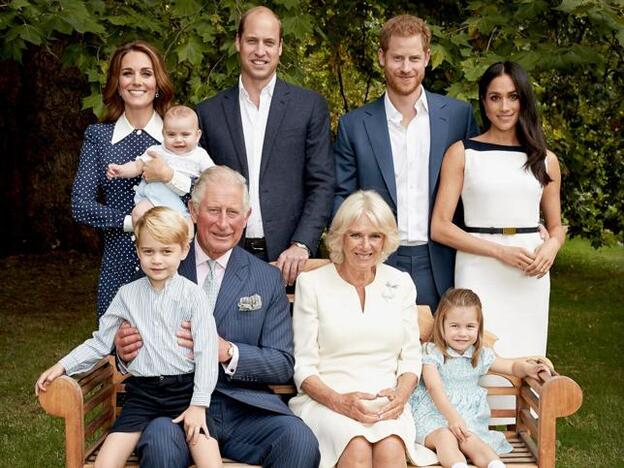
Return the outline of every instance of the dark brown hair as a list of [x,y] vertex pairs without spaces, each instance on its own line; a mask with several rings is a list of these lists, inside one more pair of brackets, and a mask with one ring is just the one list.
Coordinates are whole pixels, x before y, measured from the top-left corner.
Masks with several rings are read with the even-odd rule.
[[407,37],[421,35],[423,50],[426,51],[430,48],[431,32],[424,20],[416,16],[404,14],[392,18],[385,23],[382,28],[380,34],[380,46],[382,51],[386,52],[388,48],[391,36]]
[[106,83],[103,92],[103,101],[106,107],[106,111],[102,120],[105,122],[114,122],[122,115],[125,109],[125,104],[118,91],[121,65],[124,56],[131,51],[141,52],[147,55],[150,59],[152,63],[157,89],[159,96],[154,99],[154,108],[159,115],[163,117],[170,106],[174,95],[174,90],[170,79],[167,73],[164,61],[159,51],[151,45],[143,41],[135,41],[121,46],[116,49],[111,58],[108,71]]
[[546,170],[545,160],[547,155],[545,137],[540,122],[535,96],[526,71],[518,63],[508,61],[494,63],[486,70],[479,82],[479,106],[485,129],[490,129],[491,123],[486,114],[484,103],[490,83],[496,78],[503,75],[508,75],[513,82],[520,99],[520,108],[519,117],[516,127],[517,138],[526,151],[527,155],[527,160],[524,166],[525,170],[530,170],[543,187],[552,181]]
[[446,291],[441,298],[437,309],[435,315],[433,330],[433,341],[438,350],[443,354],[445,361],[449,356],[447,350],[448,346],[444,334],[444,322],[449,311],[457,307],[474,307],[477,313],[478,327],[478,334],[477,339],[474,345],[474,350],[471,362],[473,368],[476,367],[481,349],[483,345],[483,336],[484,332],[482,308],[481,302],[477,294],[469,289],[451,288]]

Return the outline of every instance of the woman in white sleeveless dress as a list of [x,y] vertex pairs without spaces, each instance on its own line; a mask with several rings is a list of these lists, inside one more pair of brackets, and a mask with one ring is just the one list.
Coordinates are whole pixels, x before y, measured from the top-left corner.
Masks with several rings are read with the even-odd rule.
[[[535,98],[526,72],[512,61],[491,65],[479,82],[479,104],[486,131],[474,139],[454,143],[446,153],[441,172],[440,186],[432,219],[432,239],[457,249],[455,287],[472,289],[482,300],[485,328],[499,337],[494,349],[504,357],[546,354],[550,281],[548,272],[565,237],[560,218],[560,168],[556,157],[546,147],[536,108]],[[452,220],[460,195],[464,208],[465,229],[453,224]],[[538,230],[541,211],[549,235],[543,240]]]

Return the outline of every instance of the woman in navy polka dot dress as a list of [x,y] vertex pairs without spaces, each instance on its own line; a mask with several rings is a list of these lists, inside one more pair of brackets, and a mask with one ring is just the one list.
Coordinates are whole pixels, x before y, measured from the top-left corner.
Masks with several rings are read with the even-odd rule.
[[139,178],[106,180],[106,169],[109,163],[123,164],[138,157],[149,147],[162,142],[162,116],[169,107],[173,98],[173,87],[165,69],[164,61],[158,51],[145,42],[137,41],[117,48],[112,57],[102,98],[107,109],[102,123],[91,125],[86,129],[79,165],[72,192],[72,209],[74,217],[77,221],[99,229],[103,232],[104,248],[98,287],[97,312],[98,319],[106,310],[119,287],[131,281],[138,270],[138,261],[131,236],[132,224],[130,214],[133,208],[134,186],[139,183]]

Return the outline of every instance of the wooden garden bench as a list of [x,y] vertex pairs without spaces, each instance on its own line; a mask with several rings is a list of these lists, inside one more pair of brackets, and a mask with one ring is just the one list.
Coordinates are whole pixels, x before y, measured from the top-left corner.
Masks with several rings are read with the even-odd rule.
[[[512,468],[555,468],[556,418],[573,415],[582,405],[582,392],[578,384],[568,377],[557,375],[550,376],[543,374],[539,381],[532,379],[519,379],[513,376],[497,374],[505,378],[512,386],[487,387],[489,395],[511,395],[516,397],[516,409],[504,409],[492,407],[492,418],[511,418],[515,423],[505,426],[505,434],[514,448],[513,452],[502,457],[503,462]],[[93,467],[97,452],[120,410],[124,393],[123,384],[124,376],[117,372],[113,357],[100,361],[96,367],[89,372],[71,377],[63,376],[55,380],[45,392],[40,392],[39,399],[41,405],[48,414],[61,417],[65,420],[65,462],[67,468]],[[421,341],[427,341],[431,335],[433,320],[428,306],[418,306]],[[270,387],[278,394],[293,395],[296,389],[291,385],[276,385]],[[306,270],[313,269],[326,263],[326,260],[308,260]],[[249,465],[224,459],[225,468],[249,467]],[[138,467],[138,459],[134,454],[127,463],[126,467]],[[496,338],[488,332],[485,343],[492,346]]]

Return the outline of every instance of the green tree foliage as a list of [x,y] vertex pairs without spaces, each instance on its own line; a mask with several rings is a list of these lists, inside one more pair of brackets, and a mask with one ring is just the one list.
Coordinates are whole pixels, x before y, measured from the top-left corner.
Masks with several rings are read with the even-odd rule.
[[[334,125],[340,115],[383,93],[383,76],[377,64],[378,33],[385,19],[400,13],[412,13],[426,18],[433,31],[431,62],[426,81],[428,89],[472,101],[476,107],[477,80],[491,63],[508,59],[520,62],[531,75],[541,103],[541,114],[551,149],[559,156],[563,169],[563,214],[572,234],[589,238],[594,246],[624,240],[623,192],[624,148],[621,135],[624,106],[624,4],[619,0],[450,0],[434,2],[351,0],[276,0],[267,4],[282,17],[285,44],[280,74],[287,79],[313,88],[325,95],[330,103]],[[57,40],[67,44],[60,57],[64,64],[77,67],[88,80],[91,92],[83,98],[83,109],[92,109],[98,115],[102,113],[101,94],[108,58],[116,46],[134,39],[144,39],[158,46],[164,53],[181,102],[194,104],[235,82],[239,71],[234,41],[238,17],[253,4],[231,0],[210,1],[188,0],[14,0],[0,6],[0,60],[20,62],[30,48],[44,48],[53,53]]]

